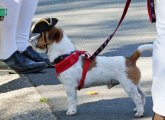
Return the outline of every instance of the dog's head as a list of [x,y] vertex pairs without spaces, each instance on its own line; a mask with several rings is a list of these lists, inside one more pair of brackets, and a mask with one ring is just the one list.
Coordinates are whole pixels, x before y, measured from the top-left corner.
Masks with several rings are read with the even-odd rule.
[[47,47],[51,45],[54,43],[56,44],[60,42],[63,36],[63,33],[61,29],[56,27],[53,28],[48,31],[43,32],[38,35],[37,36],[32,38],[32,39],[36,41],[34,43],[33,46],[34,47],[38,49],[42,49],[40,50],[44,51],[49,48]]
[[46,52],[48,48],[48,46],[52,45],[54,43],[59,43],[63,36],[63,32],[61,28],[55,27],[55,26],[58,20],[54,18],[52,19],[48,18],[50,19],[42,19],[38,21],[35,22],[32,27],[31,32],[34,36],[31,37],[30,42],[32,47],[39,52]]

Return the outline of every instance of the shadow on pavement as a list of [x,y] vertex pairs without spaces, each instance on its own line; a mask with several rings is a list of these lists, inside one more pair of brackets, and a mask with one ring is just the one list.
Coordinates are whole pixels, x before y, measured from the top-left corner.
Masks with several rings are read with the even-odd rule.
[[14,79],[8,82],[1,85],[0,86],[0,93],[5,93],[11,91],[18,90],[24,88],[32,87],[31,85],[27,84],[26,85],[27,80],[24,81],[24,79],[25,79],[29,78],[28,79],[31,83],[32,85],[36,87],[36,86],[45,85],[56,85],[60,84],[55,75],[55,70],[53,69],[47,69],[43,71],[38,73],[28,74],[20,74],[20,78],[16,79]]
[[[143,43],[129,44],[125,45],[118,48],[110,49],[109,52],[107,52],[103,54],[100,55],[102,56],[123,56],[127,57],[131,55],[132,55],[133,52],[137,50],[138,46],[146,44],[152,44],[152,42],[145,42],[147,43]],[[142,53],[141,57],[151,57],[152,55],[152,51],[146,51]]]
[[28,87],[33,87],[29,84],[27,84],[27,80],[24,81],[24,79],[28,79],[23,75],[20,75],[20,78],[16,79],[14,79],[8,82],[1,85],[0,86],[0,93],[4,93],[16,90]]
[[109,100],[102,100],[94,102],[86,103],[82,104],[78,106],[78,114],[74,116],[66,116],[66,111],[52,111],[58,116],[56,117],[60,120],[144,120],[147,118],[151,118],[153,114],[152,109],[152,100],[150,96],[149,96],[145,98],[147,99],[146,100],[144,116],[140,118],[135,118],[134,115],[135,113],[133,112],[134,104],[130,98],[120,98]]

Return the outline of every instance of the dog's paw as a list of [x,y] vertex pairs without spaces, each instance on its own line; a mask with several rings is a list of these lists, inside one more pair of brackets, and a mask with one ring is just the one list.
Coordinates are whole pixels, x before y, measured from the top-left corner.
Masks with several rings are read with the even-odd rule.
[[140,109],[136,109],[137,111],[135,115],[135,117],[142,117],[144,113],[144,110],[142,109],[138,110]]
[[108,89],[110,89],[115,86],[120,84],[120,82],[114,79],[110,80],[112,81],[109,81],[107,85]]
[[137,112],[137,108],[136,107],[132,110],[135,112]]
[[66,111],[66,115],[71,116],[71,115],[75,115],[77,112],[77,110],[73,108],[69,108],[67,112]]

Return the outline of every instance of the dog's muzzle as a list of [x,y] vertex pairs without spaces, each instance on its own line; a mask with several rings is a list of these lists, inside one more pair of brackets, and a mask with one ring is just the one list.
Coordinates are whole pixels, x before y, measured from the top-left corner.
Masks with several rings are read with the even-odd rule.
[[37,40],[40,36],[40,34],[36,33],[38,34],[32,34],[29,40],[29,42],[32,47],[36,47],[37,43]]

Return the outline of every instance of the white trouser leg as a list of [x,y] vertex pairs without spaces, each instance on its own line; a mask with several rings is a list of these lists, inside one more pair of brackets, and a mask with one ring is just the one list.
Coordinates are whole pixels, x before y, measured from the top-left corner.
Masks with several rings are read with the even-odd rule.
[[20,7],[20,0],[0,0],[0,4],[2,4],[6,6],[8,11],[7,14],[7,15],[4,19],[4,21],[0,22],[0,59],[5,59],[9,57],[17,50],[16,43],[16,28],[19,15]]
[[22,0],[21,3],[21,7],[20,11],[19,20],[17,28],[17,32],[16,39],[17,47],[19,51],[24,51],[27,47],[29,44],[28,39],[29,41],[29,33],[31,25],[32,19],[34,15],[38,2],[38,0]]
[[153,108],[154,112],[160,115],[165,116],[165,0],[156,0],[156,6],[157,20],[156,25],[157,33],[157,37],[154,43],[153,54],[153,81],[152,90],[153,104]]

